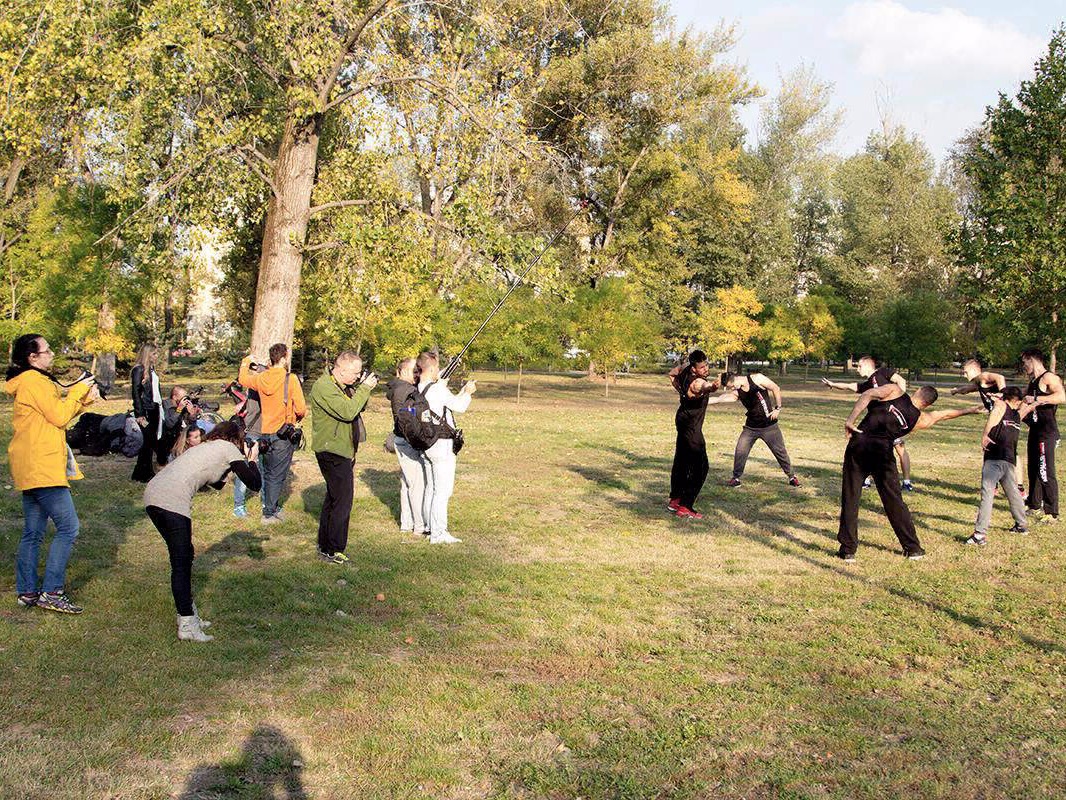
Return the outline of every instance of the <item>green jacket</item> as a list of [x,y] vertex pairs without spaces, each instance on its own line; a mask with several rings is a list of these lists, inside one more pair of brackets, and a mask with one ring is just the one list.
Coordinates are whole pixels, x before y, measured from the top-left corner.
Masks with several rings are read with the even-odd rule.
[[328,371],[316,380],[310,392],[312,415],[312,445],[314,452],[328,452],[347,458],[355,458],[355,448],[353,441],[353,423],[366,406],[371,392],[370,387],[360,385],[350,398]]

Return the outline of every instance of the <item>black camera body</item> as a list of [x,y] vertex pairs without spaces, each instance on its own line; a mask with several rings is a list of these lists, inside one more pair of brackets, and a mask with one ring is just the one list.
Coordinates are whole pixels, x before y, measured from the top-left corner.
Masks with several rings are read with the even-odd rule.
[[187,397],[188,401],[202,411],[217,412],[220,408],[219,404],[203,400],[202,395],[204,390],[204,386],[197,386],[188,392]]
[[294,449],[299,449],[303,441],[303,430],[292,423],[286,422],[277,430],[275,435],[280,439],[290,442]]

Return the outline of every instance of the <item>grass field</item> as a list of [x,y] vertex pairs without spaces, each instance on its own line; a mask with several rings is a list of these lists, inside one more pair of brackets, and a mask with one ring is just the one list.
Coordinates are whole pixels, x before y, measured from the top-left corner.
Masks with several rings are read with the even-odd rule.
[[[203,646],[176,642],[165,547],[140,508],[140,487],[127,481],[131,460],[82,459],[87,478],[74,489],[83,529],[69,569],[69,590],[87,612],[74,618],[15,608],[12,560],[22,525],[18,495],[8,488],[0,500],[0,545],[8,566],[0,575],[0,798],[885,798],[1066,797],[1066,628],[1063,530],[1036,527],[1029,538],[1009,538],[1005,501],[999,501],[988,547],[964,548],[976,512],[981,418],[969,417],[910,438],[918,494],[908,497],[928,558],[905,562],[871,491],[864,502],[858,563],[845,565],[835,559],[843,417],[853,397],[786,385],[785,437],[804,486],[791,490],[762,445],[757,445],[742,489],[724,487],[742,415],[735,405],[710,410],[706,425],[712,471],[700,503],[707,519],[680,521],[664,513],[673,443],[674,396],[661,377],[626,377],[604,399],[602,386],[572,377],[526,377],[521,407],[513,402],[514,383],[496,375],[484,380],[469,415],[451,519],[462,546],[435,548],[397,532],[397,463],[380,445],[390,425],[383,396],[375,397],[367,423],[371,438],[360,455],[349,567],[315,560],[316,515],[324,491],[312,455],[299,453],[287,522],[266,529],[232,517],[232,490],[198,498],[194,526],[196,599],[217,640]],[[1,443],[10,435],[10,403],[4,402]]]

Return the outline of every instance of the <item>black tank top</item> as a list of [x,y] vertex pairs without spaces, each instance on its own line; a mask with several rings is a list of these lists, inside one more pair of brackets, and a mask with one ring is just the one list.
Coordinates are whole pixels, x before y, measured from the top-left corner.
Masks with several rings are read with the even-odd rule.
[[1012,464],[1016,464],[1017,445],[1021,427],[1021,420],[1017,410],[1007,406],[1002,420],[990,431],[989,436],[993,441],[984,452],[984,460],[989,461],[993,460],[1006,461]]
[[777,423],[768,416],[774,408],[771,394],[767,389],[757,386],[752,380],[752,376],[748,376],[748,390],[736,389],[738,398],[746,410],[745,426],[752,428],[764,428]]
[[678,378],[680,400],[676,418],[688,425],[702,426],[708,402],[709,395],[703,394],[693,398],[688,396],[688,391],[691,384],[699,378],[690,366],[683,369]]
[[[1058,433],[1056,417],[1057,406],[1051,405],[1043,405],[1035,409],[1027,416],[1025,421],[1031,428],[1032,432],[1039,434]],[[1038,398],[1051,394],[1040,388],[1040,380],[1046,372],[1031,381],[1028,388],[1027,394]]]
[[994,393],[998,391],[998,387],[994,384],[989,387],[982,386],[978,379],[976,384],[980,399],[986,411],[991,411],[995,404],[995,400]]
[[878,369],[862,382],[857,385],[857,392],[861,394],[873,388],[877,388],[891,383],[892,372],[882,366]]
[[921,415],[921,411],[914,405],[910,397],[904,394],[898,398],[878,403],[875,407],[872,403],[866,417],[859,426],[864,435],[879,438],[897,439],[905,436],[912,432]]

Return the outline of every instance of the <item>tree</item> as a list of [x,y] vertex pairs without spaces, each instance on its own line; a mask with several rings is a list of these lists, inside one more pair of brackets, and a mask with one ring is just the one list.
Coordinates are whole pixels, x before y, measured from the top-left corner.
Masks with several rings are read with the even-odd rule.
[[577,346],[589,353],[592,362],[602,370],[605,382],[605,396],[609,395],[609,377],[630,360],[656,351],[660,343],[655,317],[639,300],[631,285],[619,278],[609,278],[600,282],[596,288],[586,287],[577,292],[574,312],[573,335]]
[[794,310],[785,306],[775,306],[769,318],[762,323],[759,338],[765,342],[765,353],[768,360],[779,362],[782,375],[786,372],[786,363],[803,354],[804,350]]
[[825,298],[815,295],[807,295],[798,302],[795,309],[795,317],[798,336],[801,343],[802,354],[806,356],[805,373],[804,380],[808,378],[809,362],[811,356],[824,361],[841,344],[843,332],[833,315]]
[[566,333],[565,318],[560,304],[528,287],[522,287],[515,291],[482,334],[482,345],[477,353],[486,355],[500,365],[517,367],[518,373],[516,404],[521,402],[523,367],[529,363],[559,357],[563,351],[562,343]]
[[1056,351],[1066,334],[1066,320],[1059,310],[1066,292],[1066,28],[1060,28],[1052,37],[1045,55],[1036,63],[1033,79],[1023,81],[1014,99],[1001,94],[998,103],[987,110],[983,127],[964,141],[955,156],[968,183],[968,201],[955,245],[959,261],[967,273],[968,293],[978,314],[999,316],[1052,353],[1051,369],[1056,369]]
[[730,288],[716,289],[713,303],[703,303],[700,314],[701,332],[705,341],[707,354],[711,359],[728,361],[751,351],[762,327],[756,318],[763,307],[754,290],[737,285]]
[[877,351],[883,359],[895,367],[909,369],[918,374],[926,367],[944,362],[952,353],[953,308],[951,304],[934,296],[922,295],[910,295],[891,300],[884,306],[876,321],[876,333]]

